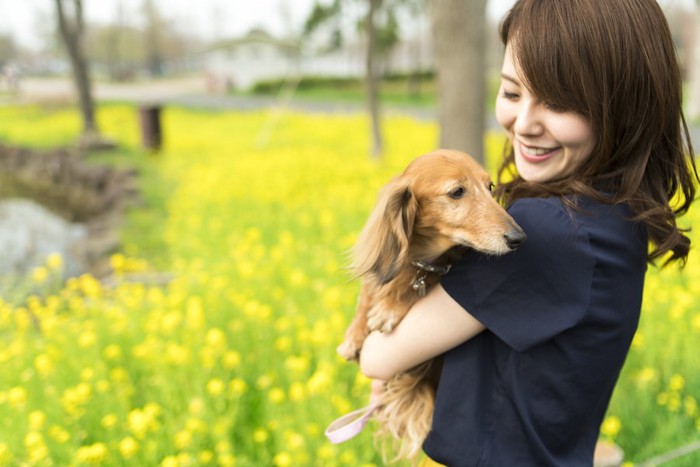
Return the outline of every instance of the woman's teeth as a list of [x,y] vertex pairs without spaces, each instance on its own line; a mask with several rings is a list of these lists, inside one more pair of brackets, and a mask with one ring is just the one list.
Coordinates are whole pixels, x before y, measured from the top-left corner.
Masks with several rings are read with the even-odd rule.
[[553,151],[553,149],[549,148],[538,148],[528,147],[523,145],[522,148],[523,152],[529,155],[535,156],[539,156],[547,154]]

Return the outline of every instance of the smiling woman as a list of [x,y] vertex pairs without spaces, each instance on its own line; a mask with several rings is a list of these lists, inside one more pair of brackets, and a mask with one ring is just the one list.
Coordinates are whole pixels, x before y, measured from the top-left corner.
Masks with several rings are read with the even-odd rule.
[[496,105],[496,119],[505,130],[512,143],[515,156],[515,165],[522,179],[531,182],[545,182],[569,176],[589,158],[594,147],[595,140],[591,124],[582,116],[571,111],[563,111],[541,101],[525,86],[514,61],[512,47],[506,47],[502,72],[502,82]]
[[361,354],[362,368],[370,376],[384,379],[444,352],[431,429],[423,447],[429,458],[448,466],[590,466],[606,409],[639,322],[647,262],[661,256],[684,263],[688,255],[690,239],[677,224],[677,216],[687,211],[694,198],[698,177],[681,107],[681,81],[673,43],[663,12],[655,0],[518,0],[502,22],[501,39],[506,48],[496,115],[510,140],[496,193],[529,238],[518,250],[495,258],[470,250],[408,314],[391,333],[370,333]]

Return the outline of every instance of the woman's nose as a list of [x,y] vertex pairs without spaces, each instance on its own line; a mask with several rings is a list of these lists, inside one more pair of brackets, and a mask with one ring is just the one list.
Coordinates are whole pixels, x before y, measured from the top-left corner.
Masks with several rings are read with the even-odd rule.
[[539,108],[539,104],[529,101],[521,102],[521,105],[516,117],[514,128],[515,133],[523,135],[536,135],[542,132],[543,126],[541,120],[541,113]]

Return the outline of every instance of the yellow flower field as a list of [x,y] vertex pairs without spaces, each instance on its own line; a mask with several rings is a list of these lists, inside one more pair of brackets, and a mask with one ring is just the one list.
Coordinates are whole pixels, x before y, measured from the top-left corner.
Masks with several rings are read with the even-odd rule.
[[[112,258],[117,283],[103,284],[89,276],[70,279],[62,287],[50,288],[61,268],[60,258],[47,258],[47,264],[26,278],[27,283],[47,285],[45,295],[3,297],[0,309],[0,465],[307,466],[382,466],[369,430],[343,445],[332,446],[322,432],[334,418],[366,404],[369,381],[334,353],[353,312],[359,285],[346,274],[347,252],[374,203],[378,189],[414,157],[433,149],[438,135],[434,124],[397,116],[386,118],[387,155],[380,163],[368,159],[368,123],[363,115],[330,115],[209,112],[167,108],[164,114],[165,148],[156,156],[140,151],[136,110],[126,106],[109,106],[98,113],[104,133],[119,140],[123,147],[113,161],[139,166],[146,205],[132,207],[124,228],[125,250]],[[696,250],[684,271],[649,269],[642,323],[601,433],[623,447],[628,461],[637,462],[700,438],[700,370],[697,341],[700,336],[700,259]],[[39,146],[63,145],[76,136],[80,125],[73,109],[47,111],[33,107],[0,107],[0,143]],[[700,462],[697,454],[668,465],[691,466]],[[696,208],[684,222],[700,225],[700,208]],[[168,275],[169,282],[147,280],[154,271]],[[489,139],[492,157],[498,157],[498,136]]]

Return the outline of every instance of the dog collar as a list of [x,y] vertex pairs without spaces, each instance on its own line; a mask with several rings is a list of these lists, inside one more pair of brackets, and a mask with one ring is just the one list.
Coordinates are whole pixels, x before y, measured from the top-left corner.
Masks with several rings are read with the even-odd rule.
[[422,260],[412,261],[412,265],[416,267],[420,270],[425,271],[431,273],[435,273],[439,275],[444,275],[448,273],[451,268],[451,263],[443,266],[436,266]]
[[445,275],[451,270],[451,263],[444,266],[436,266],[420,260],[411,262],[418,270],[416,276],[411,286],[413,290],[417,292],[420,297],[422,297],[426,295],[427,288],[426,279],[428,273],[434,273],[440,275]]

